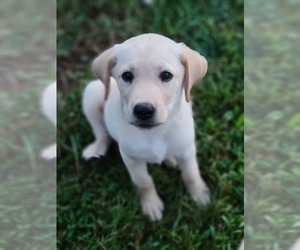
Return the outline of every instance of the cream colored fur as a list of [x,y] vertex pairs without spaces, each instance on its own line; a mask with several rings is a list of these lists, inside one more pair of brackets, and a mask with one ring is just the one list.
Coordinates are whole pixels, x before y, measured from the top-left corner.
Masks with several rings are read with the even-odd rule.
[[[201,177],[196,157],[195,137],[193,116],[190,102],[190,92],[193,85],[203,78],[207,70],[207,61],[203,56],[181,43],[177,43],[166,37],[155,34],[144,34],[130,39],[107,50],[98,56],[93,63],[93,70],[99,79],[90,83],[86,88],[83,95],[83,109],[95,136],[95,141],[83,151],[83,157],[87,159],[106,154],[112,137],[118,144],[121,155],[133,182],[138,189],[143,213],[152,221],[161,219],[164,206],[157,192],[153,181],[147,170],[147,163],[160,163],[164,161],[172,165],[178,164],[181,171],[183,180],[194,201],[201,206],[210,203],[209,191],[204,181]],[[134,113],[134,108],[141,103],[148,103],[155,107],[155,116],[152,121],[154,126],[147,128],[139,127],[139,121]],[[160,76],[163,71],[171,73],[173,78],[169,81],[162,81]],[[132,82],[126,82],[123,78],[124,72],[131,72],[134,78]]]

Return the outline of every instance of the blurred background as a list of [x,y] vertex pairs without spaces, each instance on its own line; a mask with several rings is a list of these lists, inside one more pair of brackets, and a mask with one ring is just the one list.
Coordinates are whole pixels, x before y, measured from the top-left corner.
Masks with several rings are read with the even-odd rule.
[[[243,130],[245,130],[245,183],[246,189],[245,218],[246,249],[290,249],[300,235],[300,206],[299,135],[300,125],[299,102],[300,98],[299,83],[299,2],[294,0],[240,1],[236,0],[224,1],[219,0],[157,1],[149,5],[140,0],[108,1],[57,1],[39,1],[35,0],[17,1],[13,0],[0,2],[0,222],[0,249],[209,249],[236,249],[243,236],[243,187],[244,183],[243,154]],[[89,162],[81,161],[81,150],[93,139],[90,129],[81,111],[81,91],[92,78],[91,63],[94,57],[105,49],[128,38],[146,32],[156,32],[185,43],[205,56],[209,63],[209,70],[204,80],[192,90],[193,98],[199,163],[204,177],[212,190],[213,202],[208,211],[199,211],[187,195],[177,170],[167,172],[158,166],[151,166],[150,171],[156,182],[157,188],[166,205],[163,221],[153,224],[147,222],[140,212],[138,199],[115,145],[111,149],[107,157]],[[56,162],[43,159],[41,154],[45,148],[55,142],[56,137],[55,128],[42,111],[42,98],[44,90],[55,80],[56,68],[56,53],[58,62],[57,68],[59,117],[58,122],[58,149],[59,159],[57,179],[57,247],[56,242]],[[245,64],[245,92],[243,74]],[[56,30],[56,6],[58,26]],[[245,37],[245,53],[243,43]]]
[[[245,184],[246,193],[245,214],[245,232],[246,240],[245,249],[289,249],[300,236],[300,152],[299,138],[300,130],[300,97],[299,78],[300,74],[299,47],[300,36],[298,28],[300,21],[300,2],[291,0],[285,1],[276,0],[272,1],[245,1],[245,94],[244,98],[245,106]],[[293,249],[300,249],[299,245]]]
[[[0,249],[54,249],[56,245],[56,164],[55,160],[49,161],[41,157],[42,150],[56,141],[56,135],[55,128],[42,112],[42,98],[45,88],[56,79],[56,6],[55,1],[39,1],[35,0],[19,1],[0,1],[0,85],[1,89],[0,96],[0,138]],[[51,94],[49,98],[55,106],[56,100],[55,96]]]
[[[57,3],[58,16],[57,41],[57,72],[59,93],[58,98],[58,148],[57,225],[58,249],[237,249],[243,237],[244,170],[243,165],[243,62],[243,1],[238,0],[230,1],[213,0],[207,1],[191,0],[171,1],[161,0],[148,5],[141,0],[109,1],[70,1],[62,0]],[[206,211],[199,210],[189,197],[182,183],[179,170],[166,170],[153,164],[150,168],[158,191],[165,203],[166,207],[162,221],[154,224],[148,222],[141,213],[137,195],[121,159],[116,145],[113,145],[108,156],[85,163],[81,157],[82,149],[93,140],[91,130],[82,113],[81,99],[83,89],[94,77],[91,70],[91,61],[101,52],[113,45],[136,35],[150,32],[162,34],[178,42],[183,42],[206,57],[209,65],[208,73],[202,82],[192,90],[198,153],[197,157],[204,177],[212,192],[213,203]]]

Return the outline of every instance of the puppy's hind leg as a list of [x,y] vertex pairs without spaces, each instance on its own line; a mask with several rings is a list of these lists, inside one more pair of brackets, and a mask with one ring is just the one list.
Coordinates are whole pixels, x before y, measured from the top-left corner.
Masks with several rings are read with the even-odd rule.
[[195,150],[195,149],[194,145],[193,147],[188,154],[182,157],[177,158],[179,166],[181,170],[183,180],[193,200],[199,205],[207,205],[210,201],[209,189],[208,188],[206,184],[202,178],[200,174],[197,162]]
[[105,99],[104,98],[105,86],[99,79],[88,84],[84,91],[83,96],[83,110],[86,117],[88,121],[91,126],[95,137],[95,141],[86,147],[82,153],[82,157],[86,160],[93,157],[99,157],[106,154],[108,148],[111,142],[111,139],[105,125],[103,112],[104,112]]
[[[41,106],[43,114],[47,117],[52,124],[56,127],[56,113],[57,109],[56,100],[56,82],[55,82],[51,84],[43,91]],[[42,150],[41,155],[42,158],[46,160],[52,160],[56,158],[57,152],[56,147],[56,143],[55,143]]]

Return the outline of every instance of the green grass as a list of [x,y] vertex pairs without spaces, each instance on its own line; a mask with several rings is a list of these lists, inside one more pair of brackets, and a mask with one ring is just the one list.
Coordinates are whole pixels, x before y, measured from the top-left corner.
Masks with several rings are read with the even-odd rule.
[[[244,186],[243,149],[243,1],[159,1],[153,6],[144,6],[141,1],[128,0],[124,1],[87,1],[83,4],[79,1],[58,1],[58,82],[60,91],[58,121],[58,148],[57,227],[58,249],[215,249],[236,249],[243,237],[243,192]],[[154,164],[149,168],[158,191],[165,204],[164,218],[158,223],[150,223],[141,213],[137,194],[124,167],[116,145],[112,147],[106,157],[85,162],[81,158],[82,149],[93,139],[90,127],[82,114],[81,99],[82,91],[88,81],[92,79],[91,62],[94,57],[106,48],[135,35],[148,32],[160,33],[176,41],[185,43],[205,56],[209,63],[209,70],[203,82],[192,90],[198,152],[197,157],[204,177],[212,192],[212,205],[206,210],[200,210],[191,200],[184,187],[178,170],[166,170]]]

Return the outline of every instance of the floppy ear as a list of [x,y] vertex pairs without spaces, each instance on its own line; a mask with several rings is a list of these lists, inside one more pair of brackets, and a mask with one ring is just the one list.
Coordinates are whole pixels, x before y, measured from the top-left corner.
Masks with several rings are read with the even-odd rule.
[[116,50],[115,46],[107,50],[102,53],[93,61],[92,66],[94,74],[105,84],[105,100],[107,100],[109,94],[110,82],[111,72],[114,67],[116,64]]
[[207,64],[207,60],[197,52],[191,49],[184,44],[182,44],[181,43],[182,47],[180,58],[182,64],[183,64],[185,71],[185,73],[183,81],[183,85],[185,93],[186,101],[189,102],[190,100],[190,92],[193,86],[194,85],[204,77],[207,71],[208,66]]

